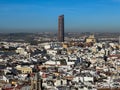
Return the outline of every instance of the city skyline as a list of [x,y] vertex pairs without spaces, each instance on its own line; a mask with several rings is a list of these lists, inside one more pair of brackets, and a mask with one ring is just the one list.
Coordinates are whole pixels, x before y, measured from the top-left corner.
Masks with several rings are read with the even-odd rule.
[[102,32],[106,31],[115,32],[119,32],[120,26],[120,1],[118,0],[73,0],[35,0],[9,0],[0,0],[0,31],[3,32],[35,32],[48,31],[48,32],[52,31],[52,32],[56,31],[57,33],[57,26],[58,28],[57,21],[58,23],[57,17],[62,14],[63,14],[66,16],[65,21],[65,30],[66,32],[73,31],[80,32],[85,31],[94,32]]

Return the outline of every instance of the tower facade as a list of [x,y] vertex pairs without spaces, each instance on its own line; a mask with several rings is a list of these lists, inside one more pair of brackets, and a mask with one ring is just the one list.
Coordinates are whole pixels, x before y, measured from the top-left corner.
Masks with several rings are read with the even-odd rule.
[[58,17],[58,41],[60,42],[64,42],[64,15],[62,15]]
[[43,90],[42,87],[42,80],[39,74],[40,73],[35,73],[35,74],[31,79],[31,90]]

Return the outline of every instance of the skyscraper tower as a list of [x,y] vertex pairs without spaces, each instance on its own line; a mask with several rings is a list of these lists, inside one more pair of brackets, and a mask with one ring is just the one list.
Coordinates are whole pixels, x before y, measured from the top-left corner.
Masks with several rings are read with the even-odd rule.
[[64,42],[64,15],[62,15],[58,17],[58,41],[60,42]]

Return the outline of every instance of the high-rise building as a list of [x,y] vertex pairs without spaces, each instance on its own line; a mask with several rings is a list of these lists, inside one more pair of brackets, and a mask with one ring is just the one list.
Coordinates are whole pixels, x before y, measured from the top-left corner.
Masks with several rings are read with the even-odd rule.
[[58,41],[60,42],[64,42],[64,15],[62,15],[58,17]]

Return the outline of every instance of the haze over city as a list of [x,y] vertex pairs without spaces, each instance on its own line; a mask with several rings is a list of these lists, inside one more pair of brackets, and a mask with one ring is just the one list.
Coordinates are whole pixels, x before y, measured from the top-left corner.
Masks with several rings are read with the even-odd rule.
[[0,90],[120,90],[120,0],[0,0]]
[[58,16],[62,14],[64,14],[65,18],[65,31],[67,32],[72,31],[81,32],[85,31],[96,32],[119,32],[120,26],[120,1],[118,0],[0,0],[0,31],[3,32],[38,32],[47,31],[57,32],[58,24]]

